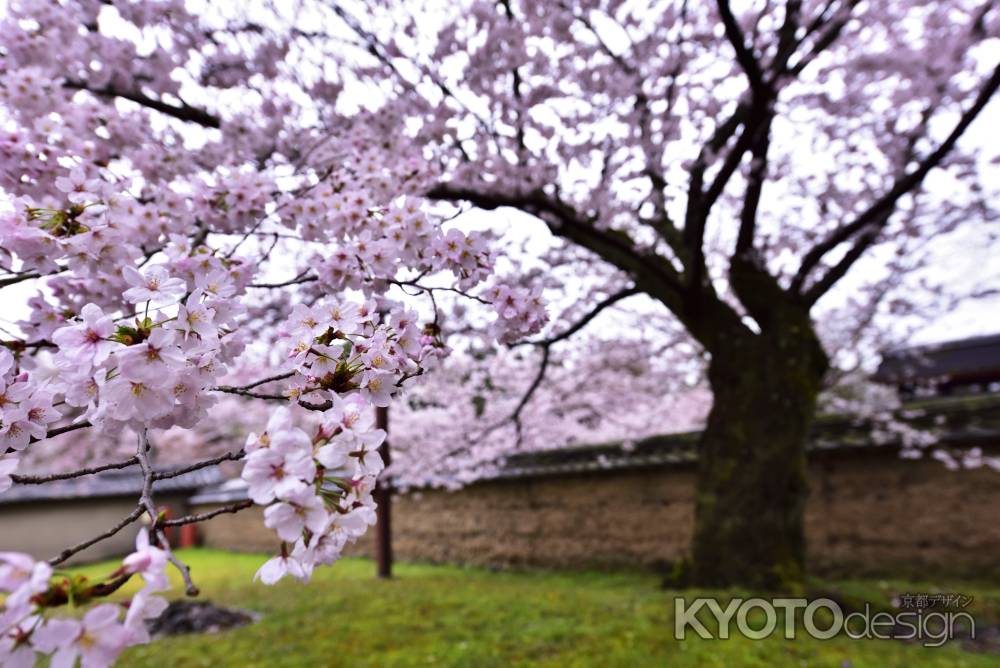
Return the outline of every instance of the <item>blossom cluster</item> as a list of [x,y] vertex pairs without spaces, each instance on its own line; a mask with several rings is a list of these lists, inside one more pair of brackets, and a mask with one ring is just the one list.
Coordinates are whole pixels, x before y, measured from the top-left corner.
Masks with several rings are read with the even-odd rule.
[[[254,30],[224,49],[216,26],[189,13],[182,1],[47,4],[12,0],[0,24],[4,47],[0,105],[6,123],[0,136],[0,284],[37,288],[12,339],[0,341],[0,493],[29,479],[35,442],[81,428],[117,444],[127,432],[188,428],[202,435],[217,395],[292,403],[274,413],[264,433],[250,436],[243,453],[251,500],[265,506],[265,523],[280,539],[279,555],[261,569],[260,580],[274,582],[287,572],[306,579],[315,565],[330,563],[374,521],[373,487],[383,464],[377,450],[385,434],[372,425],[372,414],[446,353],[433,294],[415,283],[422,277],[446,277],[451,291],[466,292],[486,283],[495,268],[495,249],[489,235],[446,228],[421,196],[439,176],[410,134],[397,132],[399,117],[392,109],[346,117],[334,110],[338,87],[317,83],[315,94],[331,104],[320,115],[278,80],[290,41]],[[0,557],[0,663],[32,663],[37,652],[52,656],[53,665],[108,666],[125,645],[145,640],[140,619],[157,613],[167,547],[154,529],[140,535],[137,550],[108,581],[88,583],[51,572],[49,565],[21,554]],[[545,317],[538,295],[507,286],[495,294],[501,332],[508,341],[538,330]],[[124,616],[115,605],[97,604],[81,620],[53,618],[50,608],[95,603],[115,581],[141,572],[148,583]],[[406,286],[431,297],[435,322],[422,326],[408,305],[388,300],[388,291]],[[296,279],[270,285],[269,269],[295,263]],[[268,374],[259,372],[276,342],[290,353]],[[201,87],[201,100],[227,102],[204,110],[184,101],[188,89]],[[280,393],[255,392],[270,376],[284,381]],[[88,476],[99,459],[58,477]],[[142,437],[137,458],[159,447]],[[363,302],[342,299],[352,288],[361,291]],[[156,481],[147,462],[142,473],[151,486]],[[229,384],[252,373],[244,388]],[[254,93],[223,97],[227,90]]]
[[214,384],[226,361],[243,349],[226,327],[235,324],[234,319],[241,305],[223,294],[232,294],[231,279],[211,285],[212,272],[200,272],[191,287],[186,280],[173,275],[166,265],[153,265],[141,270],[127,265],[122,272],[128,288],[121,294],[126,302],[135,305],[132,315],[116,319],[92,302],[81,308],[80,316],[51,333],[51,340],[59,348],[51,360],[56,372],[47,386],[63,396],[68,405],[82,409],[81,418],[112,432],[128,426],[140,429],[148,427],[191,426],[203,417],[212,400],[204,390]]
[[527,288],[500,283],[487,290],[487,300],[493,305],[498,317],[492,327],[492,335],[502,343],[514,343],[532,334],[539,332],[548,320],[548,317],[539,287]]
[[7,350],[0,347],[0,492],[6,491],[11,485],[10,475],[16,470],[19,461],[18,453],[26,448],[31,438],[40,439],[46,436],[48,425],[60,419],[60,414],[53,404],[53,393],[44,388],[28,382],[29,374],[18,371],[14,356]]
[[[46,273],[56,301],[41,294],[31,300],[31,317],[20,324],[28,342],[53,352],[29,357],[0,347],[0,443],[0,492],[10,487],[18,453],[33,439],[45,439],[62,405],[73,420],[113,436],[126,428],[140,433],[150,428],[193,427],[206,417],[222,380],[243,353],[248,332],[247,289],[256,274],[254,263],[208,245],[206,235],[180,233],[187,220],[214,225],[225,233],[248,232],[264,212],[263,197],[274,186],[265,179],[223,174],[188,197],[166,188],[154,203],[133,200],[108,173],[79,165],[66,169],[58,184],[59,194],[39,202],[22,197],[0,220],[0,240],[24,272]],[[358,234],[342,230],[339,239],[354,242],[350,260],[369,270],[362,285],[340,284],[378,294],[362,302],[330,301],[292,306],[278,335],[289,347],[283,366],[290,380],[284,394],[295,403],[322,412],[322,425],[310,437],[285,410],[275,414],[266,433],[247,442],[245,474],[253,501],[266,505],[265,522],[281,539],[280,554],[260,571],[261,580],[272,583],[287,572],[306,579],[314,566],[334,562],[347,542],[355,540],[375,521],[372,491],[382,463],[377,451],[385,433],[371,427],[371,407],[388,405],[405,380],[418,376],[446,350],[436,327],[420,328],[417,313],[379,295],[400,266],[427,272],[452,271],[462,288],[479,283],[492,268],[490,254],[479,240],[454,230],[444,233],[430,223],[413,198],[401,198],[387,206],[366,208],[360,227],[371,221],[388,221],[377,240],[367,229]],[[505,289],[495,294],[506,301],[500,316],[506,332],[537,330],[543,310],[538,299]],[[296,223],[308,230],[308,216]]]
[[326,182],[303,195],[285,201],[280,217],[284,224],[297,227],[305,239],[329,243],[333,248],[313,257],[312,264],[320,283],[337,292],[349,288],[370,290],[373,284],[393,279],[402,265],[420,272],[449,271],[456,277],[459,287],[467,289],[479,284],[491,274],[495,260],[487,234],[467,233],[454,228],[445,231],[430,222],[419,199],[411,196],[396,199],[385,206],[377,206],[365,187],[371,176],[340,170]]
[[348,301],[323,302],[314,306],[298,305],[293,309],[284,329],[289,349],[284,365],[295,374],[290,393],[293,398],[302,399],[326,390],[341,394],[356,391],[375,406],[388,406],[391,395],[399,390],[398,383],[419,372],[421,359],[436,345],[435,339],[418,329],[416,312],[398,307],[385,312],[384,322],[380,323],[376,300],[369,300],[360,304]]
[[248,495],[256,504],[265,505],[265,525],[276,532],[281,541],[281,554],[265,564],[257,575],[266,583],[273,583],[288,573],[307,580],[315,566],[335,562],[346,544],[355,540],[375,521],[375,505],[371,492],[384,465],[378,451],[386,432],[373,426],[372,406],[387,406],[405,379],[420,373],[422,360],[436,348],[436,341],[418,330],[414,312],[396,307],[381,322],[374,300],[359,304],[350,301],[322,302],[313,306],[297,305],[285,326],[288,351],[285,362],[293,377],[286,394],[294,401],[323,409],[321,422],[311,435],[295,424],[289,408],[279,408],[272,416],[263,435],[250,434],[245,447],[248,454],[242,475],[248,486]]
[[[64,416],[54,406],[63,406],[72,419],[110,434],[154,428],[193,427],[206,417],[221,380],[245,349],[247,290],[255,275],[253,264],[178,230],[185,220],[213,221],[228,233],[249,229],[253,215],[262,215],[261,192],[273,186],[260,179],[220,179],[211,193],[182,198],[167,189],[157,204],[139,203],[93,175],[102,173],[71,167],[58,185],[64,199],[20,200],[0,220],[0,240],[25,272],[49,273],[56,304],[41,294],[30,302],[32,314],[21,326],[30,342],[51,350],[45,357],[16,355],[0,347],[0,441],[0,492],[10,487],[20,452],[34,439],[45,439],[52,424]],[[387,406],[406,380],[420,375],[445,349],[436,328],[420,328],[416,312],[381,297],[360,302],[330,301],[292,306],[279,335],[289,350],[282,367],[291,379],[284,393],[293,402],[322,412],[321,424],[311,436],[287,408],[275,412],[264,434],[248,439],[244,474],[252,501],[266,506],[265,522],[280,538],[280,551],[259,573],[260,580],[272,584],[287,573],[306,580],[315,566],[331,563],[375,521],[372,491],[383,464],[377,450],[386,434],[372,426],[372,406]],[[492,267],[486,248],[457,231],[422,231],[430,225],[413,199],[399,199],[393,206],[368,208],[365,220],[394,220],[372,250],[368,232],[343,237],[354,239],[352,261],[371,270],[362,286],[369,294],[401,265],[424,271],[452,271],[462,287],[479,283]],[[97,605],[80,622],[41,617],[31,606],[7,613],[9,650],[27,658],[26,647],[61,658],[89,651],[88,665],[107,665],[127,643],[144,638],[129,627],[129,619],[155,614],[160,606],[142,594],[122,624],[113,605]],[[540,301],[506,289],[496,294],[507,303],[501,314],[505,331],[531,331],[539,325]],[[56,643],[55,638],[77,637],[76,645]],[[87,596],[74,596],[73,603],[86,602]]]
[[256,576],[266,584],[272,584],[288,574],[307,581],[316,565],[331,565],[338,559],[344,546],[360,537],[375,521],[375,505],[372,495],[376,477],[384,466],[377,449],[385,437],[384,430],[374,428],[366,403],[357,394],[345,401],[331,392],[332,408],[324,413],[322,422],[311,437],[296,425],[288,408],[280,408],[271,416],[264,434],[250,434],[246,447],[248,454],[242,476],[248,484],[248,495],[256,504],[265,505],[264,520],[266,526],[275,531],[281,542],[280,553],[262,566]]
[[[34,560],[30,555],[14,552],[0,552],[0,591],[5,597],[0,607],[0,664],[14,668],[31,668],[41,656],[50,656],[52,667],[72,667],[79,660],[83,667],[111,665],[126,647],[150,641],[146,621],[160,615],[167,606],[166,600],[156,595],[171,588],[165,570],[169,552],[150,541],[148,529],[142,529],[137,536],[135,551],[123,559],[120,567],[109,576],[110,585],[92,582],[84,576],[56,573],[48,562]],[[68,603],[79,604],[101,595],[101,589],[115,590],[135,575],[141,575],[144,585],[125,605],[106,603],[94,606],[80,619],[46,616],[47,611]]]

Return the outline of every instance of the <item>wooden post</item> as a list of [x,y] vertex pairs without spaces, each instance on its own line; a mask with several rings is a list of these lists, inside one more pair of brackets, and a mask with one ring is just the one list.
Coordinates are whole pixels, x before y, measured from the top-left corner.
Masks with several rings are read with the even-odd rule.
[[[375,530],[375,545],[377,569],[377,577],[382,578],[392,578],[392,572],[391,505],[391,486],[386,479],[380,478],[376,484],[373,495],[377,505],[376,515],[377,519]],[[376,427],[385,430],[388,434],[388,407],[376,407]],[[379,452],[386,466],[390,464],[390,449],[388,435],[380,447]]]

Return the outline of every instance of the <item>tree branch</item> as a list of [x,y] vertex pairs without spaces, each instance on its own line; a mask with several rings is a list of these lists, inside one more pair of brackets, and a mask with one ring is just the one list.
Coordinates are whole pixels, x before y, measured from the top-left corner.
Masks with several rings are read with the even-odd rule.
[[741,254],[750,250],[753,246],[756,231],[757,211],[767,173],[771,120],[772,116],[770,103],[765,103],[764,120],[752,130],[753,135],[750,148],[752,158],[747,180],[747,184],[740,216],[740,224],[735,249],[735,254]]
[[152,497],[154,477],[155,473],[148,459],[148,454],[150,447],[147,432],[144,428],[139,435],[136,456],[143,475],[143,484],[139,504],[140,509],[145,509],[150,519],[151,523],[149,530],[156,538],[160,544],[166,551],[169,560],[180,572],[185,585],[185,594],[192,597],[198,595],[199,591],[191,579],[189,567],[178,559],[169,548],[169,543],[159,525],[160,517]]
[[120,97],[180,120],[195,123],[208,128],[221,128],[221,119],[202,109],[193,106],[183,101],[177,106],[152,98],[142,92],[120,89],[110,85],[100,88],[92,88],[86,82],[73,80],[66,80],[63,85],[67,88],[87,91],[102,97]]
[[60,564],[79,552],[97,543],[113,536],[127,526],[133,523],[146,511],[141,505],[137,505],[134,510],[115,525],[101,534],[64,550],[57,556],[49,559],[48,563],[54,566]]
[[[29,444],[52,438],[59,435],[80,429],[92,426],[89,421],[84,421],[77,423],[73,423],[60,427],[49,429],[44,437],[40,439],[33,437],[29,440]],[[5,453],[7,455],[18,451],[12,448],[8,448]]]
[[634,277],[638,286],[679,311],[682,288],[679,275],[667,260],[654,254],[639,252],[634,241],[624,232],[611,229],[599,229],[583,218],[569,205],[538,190],[527,193],[490,193],[448,183],[440,183],[425,194],[430,199],[446,201],[467,201],[480,208],[489,210],[507,206],[524,211],[544,221],[553,233],[576,243]]
[[320,280],[317,276],[312,276],[308,275],[309,270],[307,269],[295,277],[284,282],[274,283],[251,284],[247,287],[254,288],[264,288],[269,289],[286,287],[291,285],[308,283]]
[[37,272],[32,271],[17,274],[0,280],[0,288],[19,283],[28,280],[39,278],[42,276]]
[[11,480],[16,483],[24,485],[44,484],[50,482],[76,478],[94,474],[110,470],[120,470],[134,465],[139,462],[135,456],[127,460],[84,468],[68,472],[43,475],[18,475],[14,474],[10,476]]
[[515,425],[518,446],[520,446],[522,439],[522,431],[521,414],[524,409],[540,386],[547,370],[550,358],[550,345],[541,345],[542,357],[537,373],[526,391],[515,408],[505,422],[512,421]]
[[[707,167],[715,161],[716,152],[723,148],[733,135],[749,118],[750,104],[740,102],[729,119],[717,125],[711,137],[702,147],[690,170],[684,226],[682,235],[683,241],[689,252],[688,281],[689,286],[699,285],[705,272],[704,235],[708,217],[715,199],[726,182],[719,178],[727,172],[726,166],[721,167],[708,196],[704,191],[704,175]],[[728,171],[730,175],[739,161],[738,159]],[[729,159],[733,160],[731,152]]]
[[635,287],[630,287],[618,291],[610,295],[596,305],[582,318],[561,333],[548,339],[536,341],[524,341],[516,343],[515,346],[532,345],[543,347],[549,347],[556,343],[567,339],[582,329],[604,310],[629,297],[639,294],[640,290]]
[[178,469],[167,471],[154,471],[151,476],[154,481],[174,478],[198,470],[219,464],[226,461],[237,461],[243,458],[246,454],[245,450],[241,448],[240,450],[224,454],[217,457],[200,461]]
[[253,506],[255,504],[250,500],[244,500],[218,508],[214,510],[203,513],[189,515],[178,518],[166,520],[159,523],[160,527],[169,527],[180,526],[205,521],[223,514],[233,514]]
[[[818,266],[827,253],[870,226],[880,229],[887,223],[900,199],[921,184],[929,172],[940,164],[957,143],[959,139],[984,108],[1000,86],[1000,63],[983,85],[973,104],[962,115],[959,121],[945,140],[912,171],[898,178],[891,189],[882,196],[852,222],[837,229],[807,252],[793,281],[790,289],[801,294],[805,283],[813,269]],[[815,299],[822,295],[810,290],[810,295]],[[837,272],[843,276],[850,264]],[[835,280],[824,287],[824,291],[834,284]],[[860,252],[851,260],[852,264],[860,256]]]
[[831,268],[801,296],[804,303],[811,306],[837,282],[845,275],[850,268],[862,255],[878,237],[881,226],[873,227],[861,233],[856,242],[840,261]]
[[769,96],[769,87],[764,78],[763,73],[757,60],[746,44],[744,35],[729,5],[728,0],[717,0],[717,5],[725,30],[726,37],[735,50],[737,60],[747,77],[754,96],[762,99]]

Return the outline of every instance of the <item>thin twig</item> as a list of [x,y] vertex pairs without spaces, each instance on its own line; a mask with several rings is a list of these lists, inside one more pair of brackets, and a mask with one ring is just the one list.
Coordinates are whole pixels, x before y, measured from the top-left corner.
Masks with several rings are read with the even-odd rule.
[[56,436],[76,430],[92,426],[89,421],[83,421],[78,423],[74,423],[60,427],[49,429],[44,438],[52,438]]
[[286,281],[278,283],[262,284],[255,283],[247,286],[251,288],[279,288],[297,284],[312,282],[319,280],[317,276],[309,276],[308,273],[309,270],[305,270],[295,277]]
[[128,515],[111,528],[103,533],[64,550],[57,556],[49,559],[48,564],[55,566],[65,561],[72,556],[88,547],[113,536],[127,526],[133,523],[141,517],[145,510],[141,505],[137,505],[135,509]]
[[114,470],[127,468],[138,463],[138,459],[135,456],[127,460],[90,467],[80,469],[68,472],[45,475],[10,475],[11,479],[16,483],[26,485],[41,484],[61,480],[65,480],[94,474],[109,470]]
[[[290,400],[288,396],[277,394],[269,394],[253,392],[234,387],[226,386],[217,386],[209,389],[215,391],[251,398],[272,401],[282,401],[286,402]],[[332,401],[328,400],[320,403],[311,402],[304,400],[298,400],[298,405],[309,410],[320,411],[325,411],[332,407]]]
[[294,376],[295,372],[286,372],[255,381],[256,382],[241,386],[220,386],[212,389],[219,391],[236,390],[249,390],[264,384],[290,378]]
[[143,484],[140,499],[140,506],[145,509],[151,520],[150,532],[154,532],[161,546],[167,550],[168,559],[179,571],[184,582],[186,595],[191,597],[198,596],[199,590],[193,582],[190,575],[190,568],[176,557],[169,549],[169,544],[165,535],[159,525],[159,515],[152,497],[154,473],[148,458],[149,444],[147,430],[143,429],[139,435],[136,456],[143,473]]
[[154,471],[151,476],[153,481],[173,478],[227,461],[237,461],[241,459],[245,456],[246,452],[242,449],[213,458],[197,462],[182,468],[168,471]]
[[461,296],[488,305],[492,304],[487,300],[453,287],[433,286],[427,286],[419,284],[417,280],[401,281],[389,278],[388,283],[402,287],[407,286],[430,293],[437,291],[443,291],[455,293]]
[[194,514],[174,519],[166,520],[160,523],[160,527],[167,527],[180,526],[205,521],[222,514],[234,514],[240,511],[248,508],[254,505],[253,501],[249,500],[244,500],[207,512],[198,514]]

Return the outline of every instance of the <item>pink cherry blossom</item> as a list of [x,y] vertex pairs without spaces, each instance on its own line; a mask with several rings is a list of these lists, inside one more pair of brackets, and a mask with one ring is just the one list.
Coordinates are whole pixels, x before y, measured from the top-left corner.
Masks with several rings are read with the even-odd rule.
[[164,571],[167,563],[168,556],[166,551],[150,543],[148,529],[142,528],[137,535],[135,551],[123,559],[123,570],[128,573],[141,573],[146,583],[145,591],[161,591],[169,588],[169,582]]
[[100,197],[96,194],[102,190],[102,182],[98,179],[88,179],[85,170],[78,166],[71,169],[68,177],[59,177],[55,179],[55,185],[57,189],[65,193],[70,201],[76,203],[85,203],[99,201]]
[[281,502],[268,506],[265,510],[265,526],[274,530],[282,540],[292,542],[299,538],[305,528],[314,533],[322,533],[329,518],[322,500],[312,488],[302,487],[286,495]]
[[124,622],[124,627],[128,634],[127,645],[146,644],[151,640],[146,622],[156,619],[166,610],[168,603],[164,598],[151,595],[148,590],[144,590],[134,595],[129,603]]
[[35,428],[29,420],[27,411],[19,407],[12,407],[4,410],[2,414],[2,422],[0,422],[0,450],[23,450],[29,443],[31,436],[31,431]]
[[390,405],[393,392],[395,391],[392,374],[373,371],[370,371],[365,374],[363,381],[362,393],[364,397],[370,401],[373,405],[383,407]]
[[13,484],[11,476],[17,468],[19,464],[19,460],[16,456],[10,455],[0,456],[0,493],[7,491]]
[[36,653],[43,649],[37,645],[37,640],[31,633],[43,621],[35,616],[31,616],[7,628],[0,627],[0,664],[7,668],[32,668],[36,663]]
[[119,344],[109,340],[115,330],[113,319],[109,316],[105,316],[101,308],[93,304],[86,304],[81,311],[83,322],[77,325],[70,325],[56,330],[52,336],[52,341],[60,348],[60,352],[66,356],[67,361],[77,364],[100,365]]
[[158,327],[153,330],[145,341],[127,347],[118,352],[116,359],[120,373],[126,379],[152,387],[160,387],[173,383],[175,376],[184,369],[186,362],[185,356],[175,342],[175,333],[162,327]]
[[123,292],[123,298],[132,303],[139,303],[149,301],[154,305],[160,305],[175,302],[186,292],[186,282],[182,279],[170,276],[167,269],[162,265],[152,265],[141,272],[133,267],[127,266],[123,268],[122,275],[131,287]]
[[276,498],[286,498],[303,489],[315,474],[315,466],[310,453],[300,450],[293,450],[285,452],[275,449],[267,448],[254,451],[248,455],[243,470],[242,477],[248,484],[248,496],[256,503],[267,503]]
[[39,630],[41,644],[53,648],[52,663],[53,668],[71,668],[79,658],[82,667],[93,668],[103,667],[111,665],[125,648],[129,639],[129,631],[119,621],[119,607],[113,604],[101,604],[89,610],[80,621],[64,619],[50,621]]
[[52,572],[52,567],[44,561],[35,561],[30,555],[13,552],[0,552],[0,591],[8,594],[4,604],[9,610],[18,608],[26,605],[32,596],[47,589]]
[[164,416],[172,410],[172,401],[169,389],[160,385],[164,379],[156,378],[152,384],[132,380],[119,376],[107,382],[102,391],[102,408],[106,410],[100,414],[124,422],[132,420],[150,420]]
[[176,330],[182,333],[185,340],[194,333],[203,340],[218,337],[218,330],[214,322],[215,311],[201,303],[202,296],[200,291],[195,291],[188,298],[185,303],[179,306],[176,319],[165,324],[163,328]]
[[279,555],[270,559],[262,565],[255,574],[254,579],[259,580],[265,584],[270,585],[274,584],[280,580],[286,575],[291,575],[302,580],[306,577],[306,572],[301,562],[296,558],[286,555]]

